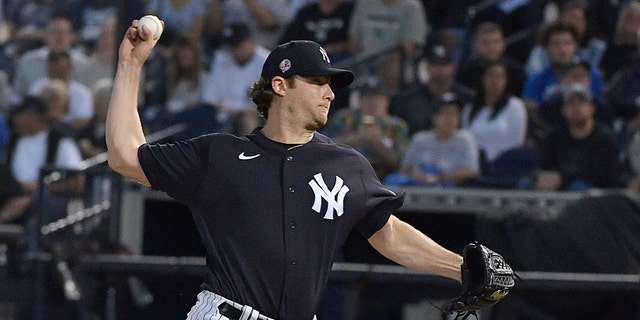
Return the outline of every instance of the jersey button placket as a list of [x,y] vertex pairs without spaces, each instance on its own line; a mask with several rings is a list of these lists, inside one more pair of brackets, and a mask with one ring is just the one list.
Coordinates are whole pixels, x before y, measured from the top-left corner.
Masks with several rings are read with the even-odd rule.
[[[287,222],[285,232],[286,250],[285,255],[285,259],[289,276],[285,278],[284,290],[288,291],[296,287],[297,281],[290,280],[299,278],[298,272],[293,270],[298,270],[299,250],[299,230],[296,221],[299,210],[293,209],[299,202],[298,193],[304,193],[304,190],[299,190],[299,176],[295,173],[300,170],[296,167],[296,162],[294,162],[294,155],[290,154],[286,154],[283,159],[283,186],[285,186],[285,214],[284,218]],[[291,300],[296,299],[293,297],[288,297],[287,300]]]

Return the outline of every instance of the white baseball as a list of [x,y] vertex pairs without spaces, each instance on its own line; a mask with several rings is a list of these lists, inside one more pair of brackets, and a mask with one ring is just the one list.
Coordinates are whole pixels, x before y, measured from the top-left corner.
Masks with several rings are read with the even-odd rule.
[[142,27],[145,26],[150,30],[152,35],[155,40],[159,38],[163,31],[163,27],[161,22],[159,18],[154,15],[146,15],[139,19],[138,27],[137,31],[139,36],[143,39],[145,39],[143,29]]

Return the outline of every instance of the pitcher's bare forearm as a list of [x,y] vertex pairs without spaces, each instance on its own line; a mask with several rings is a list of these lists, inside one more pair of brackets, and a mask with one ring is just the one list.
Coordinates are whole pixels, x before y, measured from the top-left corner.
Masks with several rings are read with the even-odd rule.
[[396,217],[392,215],[385,226],[368,239],[369,243],[381,254],[395,262],[410,268],[439,275],[459,281],[461,281],[461,274],[460,269],[462,262],[462,257],[459,255],[446,249],[424,234],[410,225],[400,220]]
[[116,74],[106,122],[106,140],[108,152],[109,164],[115,171],[127,177],[144,184],[149,184],[140,166],[137,155],[137,151],[139,146],[146,142],[139,114],[137,109],[138,87],[140,76],[140,68],[136,66],[129,66],[125,65],[119,65]]
[[138,97],[139,85],[143,66],[158,40],[150,36],[150,31],[145,28],[144,32],[149,34],[144,41],[139,37],[137,31],[137,20],[134,20],[125,35],[119,48],[119,55],[117,69],[114,81],[106,122],[106,140],[110,167],[124,176],[146,185],[149,183],[140,165],[137,154],[138,147],[146,142],[138,110]]

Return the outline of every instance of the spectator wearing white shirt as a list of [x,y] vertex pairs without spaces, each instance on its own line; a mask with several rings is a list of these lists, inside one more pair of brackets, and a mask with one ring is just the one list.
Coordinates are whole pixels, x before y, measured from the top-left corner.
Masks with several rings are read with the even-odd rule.
[[73,67],[71,75],[76,80],[82,70],[81,66],[87,63],[87,57],[81,49],[74,47],[76,36],[71,23],[68,18],[59,16],[54,16],[49,21],[45,30],[44,39],[44,46],[27,52],[17,61],[14,78],[14,88],[19,95],[24,96],[28,95],[31,87],[34,82],[44,77],[47,77],[47,61],[50,51],[65,51],[69,52]]
[[462,117],[462,127],[472,132],[480,148],[484,153],[485,160],[491,163],[503,152],[513,148],[524,146],[527,130],[527,112],[523,101],[519,98],[508,93],[507,88],[508,78],[505,63],[501,61],[497,61],[488,65],[481,74],[481,83],[477,91],[477,95],[473,104],[465,106]]
[[218,119],[222,126],[221,131],[246,133],[258,123],[259,117],[254,105],[249,96],[251,85],[260,76],[263,64],[269,53],[267,49],[255,43],[249,27],[243,24],[233,24],[226,27],[223,33],[225,45],[214,54],[210,71],[206,77],[203,89],[203,102],[214,106],[218,112]]
[[16,135],[11,143],[10,156],[10,166],[12,174],[25,190],[32,192],[37,189],[41,169],[47,164],[66,169],[79,169],[82,159],[79,148],[73,138],[64,136],[50,129],[49,107],[42,99],[29,96],[12,111],[11,118],[12,128]]

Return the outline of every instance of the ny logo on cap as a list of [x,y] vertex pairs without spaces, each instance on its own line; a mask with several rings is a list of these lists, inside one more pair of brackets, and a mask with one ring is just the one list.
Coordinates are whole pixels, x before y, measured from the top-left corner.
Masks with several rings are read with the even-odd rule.
[[323,47],[319,47],[319,50],[322,55],[323,62],[324,60],[326,63],[330,63],[330,59],[329,59],[328,55]]

